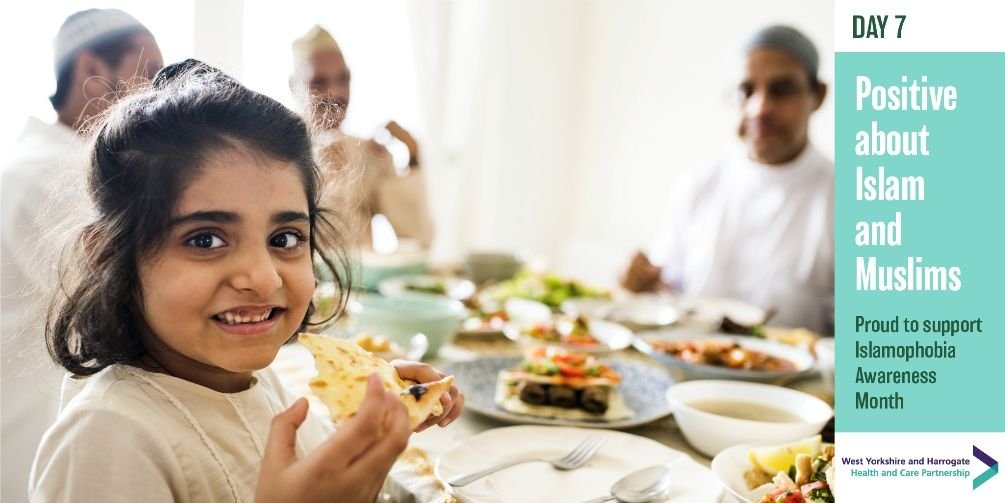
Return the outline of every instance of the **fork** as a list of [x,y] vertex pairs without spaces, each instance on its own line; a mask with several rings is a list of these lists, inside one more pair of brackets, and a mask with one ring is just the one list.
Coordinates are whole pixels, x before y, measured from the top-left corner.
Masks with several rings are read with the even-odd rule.
[[553,459],[533,458],[522,458],[505,462],[470,474],[454,478],[448,482],[451,486],[462,487],[490,474],[515,465],[530,462],[545,462],[549,463],[559,470],[572,470],[582,467],[597,451],[604,442],[604,438],[592,435],[584,440],[568,453],[561,457]]

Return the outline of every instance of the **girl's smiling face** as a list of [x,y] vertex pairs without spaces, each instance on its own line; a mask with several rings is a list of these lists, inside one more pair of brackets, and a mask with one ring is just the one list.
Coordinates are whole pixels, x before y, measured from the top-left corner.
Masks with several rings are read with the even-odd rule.
[[163,245],[148,257],[140,260],[139,271],[144,318],[151,332],[143,336],[153,362],[140,363],[226,393],[247,388],[251,371],[269,366],[281,346],[302,324],[315,287],[310,244],[309,208],[303,182],[295,164],[277,161],[243,148],[230,148],[212,152],[180,195],[172,214],[172,222]]

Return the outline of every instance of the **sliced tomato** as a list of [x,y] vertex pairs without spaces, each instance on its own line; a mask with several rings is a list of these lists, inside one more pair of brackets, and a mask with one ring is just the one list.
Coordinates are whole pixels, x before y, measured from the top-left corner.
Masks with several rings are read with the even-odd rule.
[[566,363],[570,365],[581,366],[586,363],[588,356],[581,353],[571,352],[557,353],[552,359],[556,362]]
[[584,377],[586,376],[584,368],[579,366],[572,365],[568,363],[560,361],[555,362],[558,367],[560,372],[563,376],[570,377]]

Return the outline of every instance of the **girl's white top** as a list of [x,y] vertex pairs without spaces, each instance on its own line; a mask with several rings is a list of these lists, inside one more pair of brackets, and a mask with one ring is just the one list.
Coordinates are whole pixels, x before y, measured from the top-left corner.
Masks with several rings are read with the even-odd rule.
[[[33,466],[30,487],[32,501],[59,502],[206,502],[253,501],[264,451],[273,417],[288,408],[296,399],[282,387],[276,375],[269,369],[257,372],[249,389],[236,393],[223,393],[168,375],[149,372],[131,366],[114,365],[85,380],[85,384],[61,411],[57,421],[44,436]],[[313,409],[297,432],[297,454],[300,459],[334,432],[329,420],[317,416],[324,413]],[[73,388],[80,385],[68,379],[63,395],[74,395]]]

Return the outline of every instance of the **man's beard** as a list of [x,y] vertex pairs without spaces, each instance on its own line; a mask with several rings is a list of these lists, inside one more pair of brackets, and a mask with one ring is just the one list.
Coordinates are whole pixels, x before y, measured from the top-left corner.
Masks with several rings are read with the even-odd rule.
[[328,130],[338,128],[345,116],[347,105],[346,100],[340,98],[326,97],[317,97],[311,100],[311,105],[310,109],[311,117],[311,121],[318,130]]

